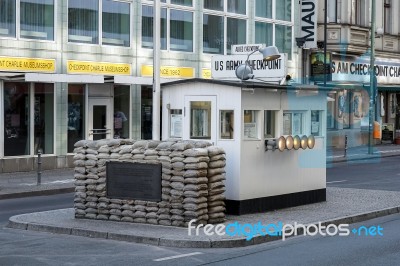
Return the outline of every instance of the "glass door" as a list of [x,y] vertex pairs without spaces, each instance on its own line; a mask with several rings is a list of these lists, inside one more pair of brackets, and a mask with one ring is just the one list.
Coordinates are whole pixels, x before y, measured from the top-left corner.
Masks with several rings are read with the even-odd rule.
[[89,98],[88,128],[89,132],[88,133],[88,139],[93,140],[108,139],[112,138],[113,134],[112,121],[113,118],[112,113],[112,103],[111,99],[93,99]]

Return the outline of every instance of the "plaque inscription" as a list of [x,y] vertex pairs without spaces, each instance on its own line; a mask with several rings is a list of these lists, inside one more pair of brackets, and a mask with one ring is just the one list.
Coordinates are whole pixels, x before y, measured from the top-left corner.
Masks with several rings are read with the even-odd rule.
[[156,202],[161,201],[161,180],[162,164],[156,164],[132,163],[126,162],[106,162],[106,185],[107,197],[115,198],[152,201]]

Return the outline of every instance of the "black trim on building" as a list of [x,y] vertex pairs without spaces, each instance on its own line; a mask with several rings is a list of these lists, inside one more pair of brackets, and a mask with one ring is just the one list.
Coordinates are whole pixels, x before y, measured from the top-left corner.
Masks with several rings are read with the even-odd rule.
[[320,189],[316,190],[306,191],[300,192],[287,194],[267,197],[244,200],[240,201],[234,200],[226,200],[226,210],[227,214],[236,215],[241,215],[246,214],[263,212],[290,207],[298,206],[302,205],[326,201],[326,189]]

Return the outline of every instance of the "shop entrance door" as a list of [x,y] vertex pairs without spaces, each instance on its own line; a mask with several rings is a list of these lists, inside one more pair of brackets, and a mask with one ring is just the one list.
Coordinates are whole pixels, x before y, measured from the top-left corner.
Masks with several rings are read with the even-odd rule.
[[183,139],[204,140],[208,141],[216,145],[217,120],[216,107],[216,96],[185,96],[185,109],[184,120]]
[[113,121],[112,108],[112,98],[89,98],[88,111],[88,139],[93,140],[107,139],[111,139],[113,135],[113,129],[112,125]]

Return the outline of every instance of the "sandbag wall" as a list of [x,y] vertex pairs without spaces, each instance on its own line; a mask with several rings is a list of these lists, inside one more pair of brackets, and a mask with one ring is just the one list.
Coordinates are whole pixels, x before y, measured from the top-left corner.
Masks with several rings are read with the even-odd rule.
[[[74,151],[75,179],[75,192],[74,205],[76,218],[94,219],[178,226],[186,226],[189,221],[196,218],[197,224],[220,223],[225,221],[224,183],[225,177],[225,153],[223,149],[213,146],[209,142],[199,141],[166,141],[113,139],[93,141],[84,140],[76,142]],[[157,163],[162,163],[162,193],[160,202],[154,202],[139,200],[130,200],[107,197],[106,189],[106,164],[109,161],[131,162],[152,164]]]

